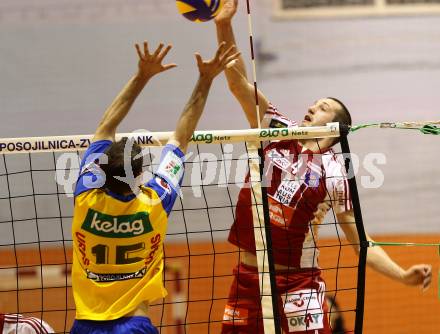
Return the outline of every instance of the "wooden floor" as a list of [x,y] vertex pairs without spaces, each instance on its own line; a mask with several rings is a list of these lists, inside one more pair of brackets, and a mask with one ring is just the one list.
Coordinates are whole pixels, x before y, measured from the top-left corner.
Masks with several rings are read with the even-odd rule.
[[[187,245],[171,244],[166,245],[167,267],[165,278],[169,296],[151,309],[151,316],[156,325],[162,324],[161,332],[166,334],[183,333],[183,327],[177,327],[179,311],[182,315],[181,321],[187,323],[187,333],[219,333],[223,309],[232,277],[230,272],[237,261],[237,254],[232,246],[225,243],[212,244],[200,243],[191,245],[189,250]],[[431,288],[423,294],[420,289],[403,286],[368,270],[365,300],[364,334],[436,333],[440,328],[440,302],[437,296],[437,275],[439,259],[438,249],[434,247],[387,247],[387,252],[400,264],[405,267],[418,263],[432,263],[434,267],[434,280]],[[70,288],[65,288],[67,277],[56,280],[53,276],[43,276],[45,285],[49,286],[58,284],[61,286],[42,289],[0,292],[0,311],[5,312],[14,312],[27,313],[41,317],[52,325],[57,332],[62,333],[68,332],[74,318],[74,305]],[[321,242],[320,262],[326,282],[329,295],[335,296],[342,310],[347,330],[353,330],[356,289],[356,268],[341,268],[357,266],[357,259],[350,246],[340,245],[337,240],[327,239]],[[15,257],[20,267],[44,264],[64,264],[66,260],[63,249],[43,249],[40,256],[36,250],[19,249],[17,251],[2,249],[0,256],[1,267],[15,265]],[[376,240],[384,241],[439,242],[440,235],[427,235],[425,236],[401,236],[375,237]],[[39,278],[32,278],[31,270],[27,270],[20,277],[22,287],[42,286]],[[6,269],[0,269],[0,290],[11,289],[11,277],[7,283]],[[186,296],[188,303],[169,304],[179,300],[179,292]],[[68,254],[66,262],[70,262]]]

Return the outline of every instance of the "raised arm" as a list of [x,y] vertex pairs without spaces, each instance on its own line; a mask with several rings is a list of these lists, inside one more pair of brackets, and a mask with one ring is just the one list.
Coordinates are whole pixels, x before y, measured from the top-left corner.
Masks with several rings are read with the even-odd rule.
[[227,49],[225,43],[221,43],[214,58],[208,61],[204,61],[198,53],[195,54],[199,71],[199,77],[195,86],[193,92],[182,113],[177,123],[176,129],[169,143],[179,147],[184,152],[186,151],[188,143],[194,131],[203,111],[212,82],[215,77],[226,68],[226,65],[239,57],[240,53],[235,53],[235,49],[233,46]]
[[[405,270],[392,260],[381,246],[376,246],[368,248],[367,259],[367,264],[372,268],[382,274],[392,279],[408,285],[416,286],[420,286],[424,289],[428,288],[431,283],[432,277],[432,266],[425,264],[420,264],[414,265]],[[359,239],[355,223],[353,211],[348,211],[337,216],[338,221],[347,239],[353,246],[356,253],[359,254]],[[366,240],[373,241],[368,235]]]
[[[251,127],[256,128],[258,124],[256,109],[256,100],[254,84],[250,82],[247,76],[245,64],[243,58],[239,57],[236,62],[235,65],[225,70],[225,72],[229,88],[240,104],[243,109]],[[215,19],[217,34],[218,43],[226,42],[226,48],[236,44],[232,26],[232,19],[237,10],[238,0],[225,0],[222,9]],[[258,90],[259,114],[260,120],[262,119],[268,107],[268,101],[264,95]]]
[[174,64],[161,65],[163,60],[171,48],[169,44],[164,50],[162,42],[151,55],[148,49],[148,42],[143,43],[143,52],[138,44],[135,45],[139,59],[138,64],[138,72],[132,77],[106,110],[96,130],[92,141],[105,140],[110,140],[114,141],[117,127],[128,113],[135,100],[150,79],[157,74],[177,66]]

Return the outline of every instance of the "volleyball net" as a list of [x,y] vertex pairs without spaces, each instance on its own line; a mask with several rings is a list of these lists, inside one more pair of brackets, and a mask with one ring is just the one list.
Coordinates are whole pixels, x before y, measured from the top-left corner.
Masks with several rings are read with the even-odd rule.
[[[216,131],[202,131],[194,133],[189,151],[186,156],[185,173],[181,196],[177,201],[169,218],[167,237],[164,246],[165,262],[164,281],[169,294],[165,299],[156,301],[150,305],[149,314],[161,333],[219,333],[223,322],[239,326],[246,321],[256,321],[239,314],[238,309],[225,309],[233,276],[232,271],[243,259],[243,251],[227,242],[231,226],[237,219],[237,200],[241,189],[247,187],[251,196],[252,228],[239,233],[252,233],[255,240],[256,258],[263,323],[265,333],[281,333],[283,311],[289,328],[313,329],[315,324],[328,316],[334,325],[343,318],[345,324],[342,331],[362,333],[366,243],[355,180],[352,170],[346,128],[342,136],[337,122],[321,127]],[[78,173],[81,152],[88,147],[92,136],[52,137],[1,139],[0,144],[0,304],[2,313],[17,313],[38,317],[51,324],[57,333],[68,333],[75,313],[70,276],[72,252],[71,228],[73,211],[73,192]],[[312,266],[318,268],[319,247],[321,251],[319,266],[327,285],[326,295],[279,292],[275,287],[274,248],[270,221],[285,220],[286,211],[273,204],[273,194],[268,195],[270,168],[260,146],[279,141],[291,141],[325,137],[340,138],[342,149],[334,151],[345,165],[360,241],[359,245],[349,244],[341,235],[334,208],[344,197],[330,198],[328,214],[308,220],[306,227],[306,242],[289,244],[290,249],[284,250],[293,253],[300,251],[311,256]],[[143,147],[144,167],[143,181],[151,178],[158,166],[161,148],[172,133],[122,133],[118,138],[128,136]],[[280,180],[284,197],[294,196],[298,184],[309,188],[322,177],[326,176],[315,171],[299,178],[283,176]],[[328,314],[311,306],[310,300],[326,297]],[[359,259],[353,255],[353,245],[361,250]],[[277,152],[280,165],[285,161],[282,150]],[[305,171],[310,164],[304,161]],[[277,304],[282,299],[281,311]],[[292,311],[288,306],[297,305]]]

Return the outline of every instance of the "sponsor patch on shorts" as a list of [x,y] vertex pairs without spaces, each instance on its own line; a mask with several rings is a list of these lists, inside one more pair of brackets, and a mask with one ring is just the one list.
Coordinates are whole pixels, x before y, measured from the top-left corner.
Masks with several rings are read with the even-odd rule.
[[223,322],[224,324],[237,325],[246,325],[248,322],[248,310],[243,308],[239,308],[228,305],[226,305],[224,312],[223,318]]
[[289,333],[301,332],[302,331],[320,329],[324,328],[324,314],[320,300],[321,298],[315,289],[305,289],[289,293],[282,296],[283,300],[284,310],[288,323]]

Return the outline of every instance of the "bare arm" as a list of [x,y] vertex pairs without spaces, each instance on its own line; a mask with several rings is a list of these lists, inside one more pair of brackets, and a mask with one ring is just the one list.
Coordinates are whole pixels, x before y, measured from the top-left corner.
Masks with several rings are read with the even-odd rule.
[[196,58],[199,71],[199,77],[192,94],[183,111],[177,123],[175,132],[168,142],[178,147],[185,153],[190,139],[203,112],[211,85],[215,77],[224,70],[227,64],[239,57],[239,53],[234,53],[234,46],[225,51],[225,43],[222,43],[219,47],[214,58],[208,61],[204,61],[199,54],[196,54]]
[[[227,49],[228,48],[236,44],[235,38],[232,26],[232,19],[235,14],[237,10],[238,0],[225,0],[222,8],[220,12],[215,19],[215,23],[217,27],[217,38],[219,44],[225,41]],[[235,66],[239,72],[247,81],[247,76],[245,63],[241,55],[237,60]],[[228,75],[228,69],[224,72]],[[227,76],[228,81],[229,83],[229,79]]]
[[[239,57],[237,60],[235,65],[225,70],[225,72],[229,88],[240,104],[244,111],[250,125],[250,126],[254,128],[258,126],[258,123],[256,111],[256,100],[254,84],[249,81],[247,77],[245,64],[243,58]],[[215,20],[217,33],[217,38],[219,43],[225,42],[227,47],[229,47],[236,44],[231,21],[236,12],[237,8],[238,0],[226,0],[220,13],[216,16]],[[264,95],[258,90],[259,114],[260,121],[262,119],[268,107],[268,101]]]
[[144,42],[144,52],[142,53],[138,44],[135,45],[139,58],[138,71],[128,82],[106,110],[96,130],[92,141],[103,140],[115,140],[115,134],[118,126],[128,113],[135,100],[148,82],[154,75],[172,68],[176,66],[175,64],[161,65],[162,61],[172,47],[169,45],[162,51],[164,45],[161,43],[153,54],[149,54],[147,42]]
[[[432,279],[432,269],[430,265],[424,264],[415,265],[405,270],[392,260],[381,246],[376,246],[368,248],[367,259],[367,264],[372,268],[382,274],[392,279],[408,285],[420,285],[425,289],[429,287]],[[356,253],[359,254],[359,239],[355,222],[353,211],[348,211],[337,216],[338,222],[348,240],[353,246]],[[372,241],[371,237],[367,236],[367,240]]]
[[198,79],[191,96],[178,120],[175,132],[168,142],[179,147],[185,154],[188,143],[192,135],[204,109],[212,82],[212,79],[200,76]]

